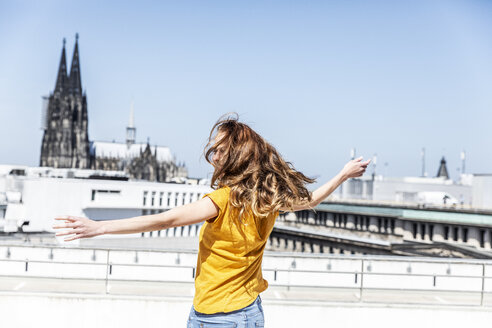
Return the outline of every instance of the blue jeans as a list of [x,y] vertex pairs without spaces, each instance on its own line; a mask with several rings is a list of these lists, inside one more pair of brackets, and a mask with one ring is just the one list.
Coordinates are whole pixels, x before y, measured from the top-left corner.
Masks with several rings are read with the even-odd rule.
[[192,305],[188,319],[187,328],[251,328],[264,327],[264,315],[260,296],[258,296],[256,300],[251,304],[241,309],[234,311],[225,313],[205,314],[196,311]]

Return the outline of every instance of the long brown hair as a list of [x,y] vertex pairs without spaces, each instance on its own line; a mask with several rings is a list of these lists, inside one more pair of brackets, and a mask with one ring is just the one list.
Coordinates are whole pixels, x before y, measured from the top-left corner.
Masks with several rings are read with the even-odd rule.
[[[316,182],[295,169],[290,162],[286,162],[274,147],[266,141],[262,137],[246,124],[239,122],[237,112],[220,117],[212,128],[204,152],[205,159],[215,167],[210,186],[215,189],[227,186],[231,188],[230,203],[234,208],[239,210],[240,219],[244,213],[250,213],[259,218],[264,218],[276,211],[287,208],[293,210],[294,204],[308,204],[312,199],[312,195],[304,184]],[[219,166],[212,162],[212,158],[219,147],[224,152]],[[219,133],[221,138],[216,140]]]

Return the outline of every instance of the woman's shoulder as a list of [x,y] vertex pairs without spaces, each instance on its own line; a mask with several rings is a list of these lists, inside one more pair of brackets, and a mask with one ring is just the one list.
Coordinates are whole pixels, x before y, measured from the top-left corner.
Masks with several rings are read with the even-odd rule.
[[230,189],[229,187],[220,187],[202,196],[204,197],[201,198],[209,197],[219,208],[223,209],[225,208],[227,204],[229,199]]
[[202,197],[204,197],[211,194],[226,194],[230,193],[231,188],[228,186],[220,186],[215,189],[214,189],[207,193]]
[[221,186],[211,192],[212,193],[227,195],[230,193],[231,189],[229,186]]

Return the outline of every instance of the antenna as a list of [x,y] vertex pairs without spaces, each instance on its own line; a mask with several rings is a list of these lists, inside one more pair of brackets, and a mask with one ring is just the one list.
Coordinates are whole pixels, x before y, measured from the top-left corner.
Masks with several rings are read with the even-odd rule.
[[131,102],[130,113],[129,121],[128,125],[126,129],[126,140],[127,148],[129,149],[131,145],[135,143],[136,139],[136,128],[134,122],[134,105],[133,101]]
[[134,124],[134,103],[132,100],[130,107],[130,115],[129,120],[128,127],[132,128],[135,127]]
[[465,150],[463,150],[460,155],[462,162],[462,166],[461,173],[464,174],[465,172],[465,167],[466,155]]
[[352,160],[355,159],[356,153],[356,149],[355,147],[351,149],[350,155]]
[[421,151],[422,167],[422,171],[421,175],[422,177],[426,177],[425,166],[425,147],[423,147]]
[[376,152],[373,156],[372,162],[373,166],[373,180],[376,175],[376,171],[377,159],[377,154]]

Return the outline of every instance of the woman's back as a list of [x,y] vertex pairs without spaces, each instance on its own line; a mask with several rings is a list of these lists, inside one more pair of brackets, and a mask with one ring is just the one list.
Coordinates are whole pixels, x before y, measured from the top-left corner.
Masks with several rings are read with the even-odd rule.
[[224,187],[204,196],[210,198],[219,209],[219,214],[216,218],[205,221],[201,229],[199,239],[199,250],[195,283],[196,291],[194,301],[195,310],[201,313],[210,314],[220,312],[231,312],[242,308],[254,302],[258,295],[268,287],[267,281],[263,279],[261,269],[262,257],[267,240],[273,228],[278,212],[273,213],[266,218],[257,219],[251,215],[244,215],[239,219],[237,213],[229,204],[230,187]]

